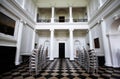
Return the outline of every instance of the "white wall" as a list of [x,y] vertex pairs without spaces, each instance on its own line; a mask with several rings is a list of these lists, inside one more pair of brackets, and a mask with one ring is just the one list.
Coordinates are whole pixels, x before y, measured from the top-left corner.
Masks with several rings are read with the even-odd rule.
[[30,17],[35,18],[35,12],[36,14],[35,10],[36,12],[36,6],[33,0],[25,0],[24,7],[24,8],[28,13],[30,16]]
[[[86,41],[85,40],[86,32],[82,31],[81,33],[81,30],[75,30],[74,33],[74,39],[73,37],[74,41],[74,57],[76,57],[76,50],[77,48],[76,47],[80,46],[78,47],[82,50],[84,47],[86,50]],[[75,41],[79,41],[79,45],[77,44],[76,46]]]
[[[84,19],[86,17],[85,12],[86,14],[86,9],[84,8],[72,8],[72,11],[73,15],[72,15],[74,19]],[[53,13],[55,13],[54,17],[56,18],[54,19],[59,19],[59,16],[65,16],[65,19],[69,19],[69,8],[55,8],[55,12]],[[38,9],[39,19],[50,19],[51,17],[51,8],[40,8]]]
[[36,5],[37,3],[38,7],[52,7],[50,6],[59,7],[67,7],[71,6],[76,7],[85,7],[83,6],[87,5],[87,0],[74,0],[76,1],[71,0],[67,1],[69,0],[55,0],[51,1],[47,0],[36,0]]
[[88,31],[85,37],[86,46],[86,50],[89,50],[90,48],[91,47],[87,45],[89,43],[90,46],[89,38],[89,36]]
[[107,21],[105,21],[106,23],[107,31],[106,29],[107,35],[108,38],[107,38],[109,42],[109,46],[110,52],[109,51],[110,55],[110,56],[112,63],[112,67],[120,67],[120,61],[119,63],[120,58],[119,60],[120,56],[120,50],[119,52],[120,47],[119,43],[120,39],[120,31],[119,33],[118,28],[120,24],[120,19],[115,20],[113,17],[114,14],[116,15],[118,13],[114,12],[113,13],[113,14],[109,15],[105,20]]
[[3,46],[15,46],[16,47],[18,35],[19,22],[19,18],[17,17],[7,9],[4,7],[0,6],[0,12],[1,12],[7,16],[15,21],[15,25],[13,37],[12,35],[9,35],[4,33],[0,33],[0,45]]
[[[118,7],[115,11],[110,14],[109,13],[109,17],[108,15],[105,19],[107,26],[106,25],[107,28],[106,33],[107,31],[107,35],[110,37],[108,37],[110,49],[110,51],[112,62],[112,66],[115,67],[120,67],[120,61],[119,63],[120,58],[119,60],[120,56],[120,51],[118,51],[120,48],[120,43],[119,45],[120,37],[120,31],[119,33],[118,28],[120,24],[120,17],[118,17],[120,15],[119,12],[120,14],[120,10]],[[118,18],[116,19],[115,20],[116,17]]]
[[86,17],[85,12],[86,14],[86,8],[73,8],[72,10],[73,14],[74,15],[72,15],[74,19],[85,19]]
[[[108,50],[105,52],[103,53],[103,56],[104,54],[107,55],[107,54],[109,55],[110,53],[110,56],[104,56],[106,57],[105,60],[106,58],[106,64],[107,62],[106,66],[110,66],[114,67],[119,65],[117,64],[112,63],[115,62],[117,57],[116,58],[115,53],[117,50],[118,46],[116,45],[118,42],[119,38],[113,35],[119,35],[115,32],[117,32],[117,28],[112,28],[117,26],[115,26],[111,27],[112,24],[114,20],[114,17],[120,13],[119,2],[119,0],[98,0],[103,2],[102,3],[100,6],[97,7],[100,8],[95,10],[96,6],[94,9],[94,2],[90,2],[89,5],[89,11],[88,9],[89,13],[88,11],[89,14],[88,14],[90,18],[90,23],[89,21],[90,25],[89,23],[91,29],[92,35],[92,40],[94,39],[93,38],[99,37],[100,39],[100,46],[101,48],[102,40],[102,36],[101,38],[102,34],[101,36],[102,32],[100,30],[101,25],[104,25],[101,27],[105,28],[104,27],[106,28],[105,33],[103,32],[106,37],[107,37],[106,39],[105,41],[109,40],[107,41],[109,41],[109,45],[108,46],[103,48],[97,49],[98,53],[99,51],[103,52],[104,48],[111,47],[110,48],[111,49],[110,52],[106,52],[109,51],[109,49],[109,48],[105,50]],[[101,21],[100,24],[101,22],[100,26],[94,24],[99,23],[99,21]],[[94,45],[93,41],[92,41],[93,45]],[[111,60],[113,61],[111,64]],[[107,38],[109,37],[110,35],[110,38]],[[91,0],[93,1],[95,0]],[[117,24],[116,22],[115,24]],[[114,30],[114,34],[113,32]],[[107,44],[106,42],[105,44]],[[113,51],[114,49],[114,53]],[[101,54],[102,55],[102,52]]]
[[29,13],[28,15],[30,15],[30,17],[35,18],[36,14],[35,15],[36,11],[36,6],[34,2],[34,0],[15,0],[19,5]]
[[37,18],[42,19],[50,19],[51,17],[51,8],[39,8],[38,11],[39,17]]
[[[107,30],[106,31],[107,33],[111,33],[113,30],[115,34],[115,31],[117,32],[117,29],[113,27],[112,27],[112,23],[116,20],[114,18],[115,18],[115,16],[119,16],[120,15],[120,9],[118,9],[112,13],[110,14],[109,14],[109,16],[104,19],[106,20],[106,24],[107,24]],[[114,30],[116,30],[114,31]],[[119,23],[119,22],[118,23]],[[114,24],[115,25],[115,24]]]
[[[69,35],[69,31],[67,30],[56,30],[54,34],[54,46],[53,44],[54,48],[53,46],[54,50],[53,57],[56,58],[60,57],[59,56],[59,43],[65,43],[65,57],[71,58],[70,57],[70,46]],[[85,38],[86,34],[84,33],[82,33],[79,31],[76,32],[75,30],[74,35],[74,41],[77,40],[81,41],[80,42],[81,49],[83,46],[86,47]],[[42,32],[39,32],[39,44],[42,44],[42,46],[45,40],[49,40],[50,42],[50,37],[49,32],[47,32],[43,30]],[[74,57],[75,55],[75,49],[74,51]]]
[[70,46],[69,48],[70,44],[69,46],[69,31],[67,30],[56,30],[55,33],[54,48],[55,48],[54,51],[54,57],[59,57],[59,43],[65,43],[65,57],[70,57],[70,53],[69,55],[70,51],[69,53],[70,48],[69,50]]
[[55,19],[59,19],[59,16],[65,16],[65,19],[69,19],[69,8],[64,8],[66,9],[62,8],[64,9],[60,8],[56,8],[58,9],[55,9]]
[[23,5],[24,0],[14,0],[17,1],[20,6],[22,7]]
[[29,25],[24,25],[23,28],[22,36],[21,47],[21,54],[28,53],[26,54],[31,54],[32,48],[31,50],[32,46],[32,39],[33,33],[33,29],[28,26]]
[[99,38],[99,40],[100,48],[96,48],[95,47],[96,46],[92,46],[94,47],[96,51],[98,53],[95,53],[99,56],[104,56],[104,52],[103,43],[102,39],[103,41],[102,37],[101,26],[98,24],[94,26],[91,30],[92,37],[92,41],[93,45],[94,45],[94,40],[95,38]]
[[119,62],[120,58],[120,50],[119,52],[120,48],[120,43],[119,45],[120,39],[120,34],[118,35],[110,35],[109,39],[110,37],[110,43],[111,51],[112,59],[113,67],[120,67],[120,60]]
[[[38,33],[38,49],[40,45],[41,45],[46,47],[47,44],[48,49],[48,57],[50,57],[50,31],[48,30],[40,30],[36,33]],[[45,41],[48,41],[48,43],[46,44],[45,45]]]
[[[20,64],[20,54],[24,54],[25,53],[30,54],[31,50],[32,44],[33,31],[32,30],[34,26],[33,22],[30,18],[25,11],[26,10],[21,9],[23,8],[23,6],[22,3],[24,3],[24,0],[15,0],[18,1],[18,4],[15,2],[14,1],[14,0],[11,1],[7,0],[0,0],[0,3],[2,3],[0,7],[0,12],[2,12],[6,15],[10,17],[12,19],[16,21],[15,27],[14,34],[13,36],[0,33],[0,45],[8,46],[12,46],[17,47],[16,54],[15,64],[17,65]],[[21,6],[17,5],[19,4],[19,2]],[[21,35],[22,33],[22,38],[21,40]],[[21,34],[22,29],[23,29],[23,31]],[[32,25],[30,26],[26,26],[28,25]],[[22,7],[22,8],[19,8],[21,7]],[[24,25],[25,23],[26,25]],[[23,28],[22,27],[23,25]]]
[[65,56],[66,58],[70,58],[70,53],[69,49],[70,51],[69,47],[70,49],[69,45],[70,47],[69,42],[69,38],[67,37],[62,38],[58,37],[60,38],[55,38],[54,45],[54,49],[55,47],[54,51],[53,56],[54,54],[54,58],[58,58],[59,56],[59,43],[65,43]]
[[89,6],[88,5],[89,9],[89,18],[92,18],[98,10],[99,4],[99,0],[90,0],[88,4]]
[[[59,43],[65,43],[65,57],[70,58],[70,46],[69,35],[69,31],[67,30],[55,30],[54,33],[54,43],[53,47],[54,45],[53,49],[54,47],[53,56],[54,58],[58,58],[59,56]],[[85,36],[87,35],[85,33],[81,33],[81,31],[74,31],[73,36],[74,34],[74,41],[77,40],[81,41],[80,42],[81,49],[83,47],[86,47]],[[43,45],[46,40],[49,40],[50,42],[50,31],[42,30],[43,31],[39,31],[39,45]],[[74,57],[76,55],[75,52],[75,47],[74,50]]]
[[41,30],[43,31],[40,30],[38,34],[39,34],[39,46],[42,45],[44,45],[44,43],[46,40],[50,40],[50,31],[48,30]]
[[39,48],[39,36],[37,32],[35,34],[35,44],[37,44],[37,48]]

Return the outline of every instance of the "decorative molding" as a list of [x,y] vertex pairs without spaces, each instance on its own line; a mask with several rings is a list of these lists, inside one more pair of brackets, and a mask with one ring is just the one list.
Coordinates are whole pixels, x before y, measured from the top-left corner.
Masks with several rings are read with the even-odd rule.
[[19,18],[21,20],[22,20],[28,24],[33,28],[35,28],[33,26],[35,25],[35,21],[34,20],[31,16],[31,15],[28,14],[16,1],[12,0],[6,0],[8,1],[4,0],[3,1],[2,6],[3,6],[13,14]]
[[12,42],[16,42],[16,38],[15,40],[14,36],[7,35],[2,33],[0,33],[0,40],[8,41]]
[[49,30],[54,32],[54,29],[51,29]]
[[32,51],[31,53],[27,52],[21,52],[20,55],[32,56],[30,55],[32,55]]
[[110,36],[120,36],[120,33],[116,32],[117,33],[108,33],[105,35]]
[[71,32],[72,31],[73,33],[74,29],[75,28],[70,28],[69,31]]
[[116,20],[120,18],[120,14],[117,14],[113,16],[113,19]]
[[[118,9],[120,5],[119,4],[120,3],[119,0],[107,0],[107,2],[105,2],[105,4],[103,6],[101,6],[101,8],[98,9],[97,13],[90,20],[88,23],[90,26],[90,28],[93,27],[98,21],[101,20],[102,17],[103,19],[107,17],[111,14],[111,12],[114,12],[114,10]],[[119,3],[118,3],[119,2]]]
[[106,0],[108,1],[104,3],[98,10],[99,11],[96,11],[95,15],[90,19],[88,23],[91,23],[94,19],[98,17],[98,15],[99,15],[105,10],[107,5],[109,4],[110,0]]

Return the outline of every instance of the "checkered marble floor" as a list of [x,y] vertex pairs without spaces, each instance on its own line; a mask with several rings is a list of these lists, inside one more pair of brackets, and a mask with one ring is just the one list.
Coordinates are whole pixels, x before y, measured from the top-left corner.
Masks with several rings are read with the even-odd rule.
[[32,75],[30,75],[29,70],[29,65],[26,63],[22,64],[18,67],[17,68],[10,71],[2,74],[0,75],[0,79],[120,79],[120,70],[118,67],[117,69],[105,67],[99,67],[98,73],[94,74],[90,73],[87,73],[86,70],[79,66],[75,61],[71,61],[68,59],[54,59],[56,60],[47,62],[47,64],[46,68],[40,71],[39,70],[39,74],[35,75],[33,72]]

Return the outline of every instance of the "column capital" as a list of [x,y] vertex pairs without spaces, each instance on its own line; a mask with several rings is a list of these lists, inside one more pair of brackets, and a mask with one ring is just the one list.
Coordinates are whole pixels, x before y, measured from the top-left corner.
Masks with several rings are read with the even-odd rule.
[[52,6],[50,7],[54,9],[56,7]]
[[72,8],[72,6],[69,6],[69,8]]
[[18,21],[23,22],[25,22],[21,19]]
[[74,31],[74,29],[72,28],[70,28],[69,31]]
[[54,29],[50,29],[50,31],[54,31]]

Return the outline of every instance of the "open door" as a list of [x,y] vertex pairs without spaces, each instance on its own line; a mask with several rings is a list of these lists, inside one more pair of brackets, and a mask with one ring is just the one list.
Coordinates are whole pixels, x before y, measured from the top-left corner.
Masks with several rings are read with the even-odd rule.
[[59,22],[65,22],[65,16],[59,16]]
[[59,58],[65,58],[65,43],[59,43]]

